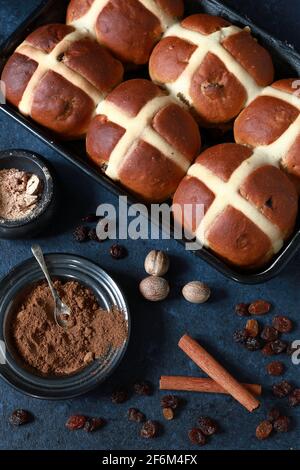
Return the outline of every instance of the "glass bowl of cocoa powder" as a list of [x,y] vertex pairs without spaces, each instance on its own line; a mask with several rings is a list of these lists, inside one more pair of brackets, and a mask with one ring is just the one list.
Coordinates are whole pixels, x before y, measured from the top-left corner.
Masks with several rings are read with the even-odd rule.
[[67,328],[62,328],[55,324],[53,313],[53,303],[49,289],[44,280],[42,272],[34,259],[29,259],[12,270],[0,283],[0,376],[14,387],[30,396],[46,399],[63,399],[76,397],[86,393],[106,380],[122,360],[128,345],[130,334],[130,315],[126,300],[121,290],[111,277],[96,264],[84,258],[71,254],[48,254],[46,258],[47,265],[60,295],[70,307],[72,312]]

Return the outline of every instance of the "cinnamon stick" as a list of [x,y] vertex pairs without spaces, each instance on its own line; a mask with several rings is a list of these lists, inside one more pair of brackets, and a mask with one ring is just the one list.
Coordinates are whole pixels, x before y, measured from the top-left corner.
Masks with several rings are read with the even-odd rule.
[[186,334],[179,340],[179,347],[212,379],[216,382],[249,411],[251,412],[258,408],[260,405],[259,401],[242,385],[234,378],[230,375],[228,371],[215,360],[200,344],[188,335]]
[[[210,378],[198,378],[194,377],[174,376],[162,376],[160,380],[160,390],[185,391],[198,392],[207,393],[211,393],[228,394],[228,392],[217,383]],[[260,396],[262,393],[262,389],[261,385],[255,384],[242,384],[249,392],[256,396]]]

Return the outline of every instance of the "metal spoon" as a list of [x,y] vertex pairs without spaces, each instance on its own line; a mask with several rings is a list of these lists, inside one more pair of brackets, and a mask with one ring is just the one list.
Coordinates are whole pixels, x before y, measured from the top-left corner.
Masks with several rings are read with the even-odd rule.
[[54,317],[56,322],[58,326],[65,328],[67,327],[67,321],[63,318],[71,316],[71,310],[66,304],[62,302],[54,286],[49,273],[41,247],[38,245],[33,245],[31,249],[34,256],[42,270],[46,278],[52,294],[55,304],[54,313]]

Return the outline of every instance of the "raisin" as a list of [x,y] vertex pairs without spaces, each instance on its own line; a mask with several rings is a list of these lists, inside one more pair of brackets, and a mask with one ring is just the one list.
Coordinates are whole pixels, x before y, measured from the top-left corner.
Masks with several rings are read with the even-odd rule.
[[25,410],[21,409],[17,409],[19,410],[15,410],[11,415],[9,419],[10,423],[14,426],[20,426],[25,425],[33,421],[33,415],[29,412]]
[[271,343],[267,343],[262,349],[262,354],[265,356],[270,356],[274,355],[274,352],[272,348]]
[[300,389],[294,389],[289,396],[289,402],[290,406],[294,407],[300,405]]
[[95,228],[91,228],[93,229],[90,229],[88,233],[88,237],[90,241],[95,241],[100,242],[100,240],[97,235],[97,230]]
[[165,419],[169,421],[174,419],[174,412],[172,408],[163,408],[163,415]]
[[126,248],[120,245],[116,244],[110,248],[110,253],[113,258],[117,260],[124,259],[127,255],[128,254]]
[[135,384],[134,385],[134,391],[137,395],[144,396],[150,396],[152,393],[152,387],[150,383],[145,381],[141,381],[143,382],[138,382]]
[[270,343],[271,347],[272,350],[274,354],[280,354],[284,352],[287,348],[287,343],[281,340],[277,340]]
[[135,408],[130,408],[128,411],[128,417],[129,421],[140,423],[144,422],[145,420],[145,415],[137,409]]
[[84,430],[87,432],[94,432],[98,430],[104,426],[105,424],[105,420],[101,418],[95,418],[95,417],[87,420],[84,426]]
[[279,376],[283,374],[284,370],[284,365],[282,362],[278,361],[274,361],[270,363],[266,366],[266,367],[268,374],[272,376]]
[[293,330],[293,325],[292,321],[288,318],[284,316],[275,316],[272,323],[274,328],[281,333],[288,333]]
[[237,343],[241,344],[245,344],[248,338],[248,334],[246,330],[247,329],[242,329],[244,330],[238,330],[234,332],[233,336],[233,340]]
[[81,429],[86,425],[87,418],[85,416],[81,415],[73,415],[68,419],[66,423],[66,427],[71,431],[73,431]]
[[273,408],[268,412],[267,419],[267,420],[271,422],[272,423],[278,419],[281,415],[281,413],[277,408]]
[[216,422],[210,418],[208,417],[200,417],[198,420],[198,426],[202,433],[206,436],[210,436],[214,434],[218,431],[218,426]]
[[121,404],[127,401],[128,399],[128,394],[127,390],[123,389],[119,389],[115,391],[114,391],[111,397],[111,399],[112,403],[117,404]]
[[151,439],[157,437],[159,429],[159,426],[157,422],[155,421],[147,420],[143,425],[140,432],[141,437],[145,438],[146,439]]
[[268,302],[264,300],[256,300],[255,302],[251,303],[248,310],[251,315],[263,315],[269,312],[271,308],[271,304]]
[[242,317],[249,316],[250,314],[248,309],[250,304],[240,303],[235,306],[235,311],[238,316]]
[[293,388],[291,384],[290,383],[286,381],[283,381],[276,384],[274,384],[272,388],[273,392],[274,395],[279,398],[283,398],[287,396],[291,393]]
[[245,345],[245,346],[249,351],[253,352],[258,350],[262,348],[262,345],[259,339],[250,337],[246,340]]
[[89,228],[84,226],[80,226],[76,228],[73,234],[76,241],[80,243],[86,242],[88,239]]
[[199,428],[193,428],[188,432],[188,436],[192,444],[195,444],[200,446],[204,446],[206,443],[206,438]]
[[174,395],[167,395],[161,398],[161,407],[164,408],[172,408],[170,409],[175,410],[179,407],[180,403],[180,398]]
[[82,220],[83,223],[94,223],[98,221],[101,217],[96,215],[97,214],[92,213],[90,214],[89,214],[83,217]]
[[245,328],[247,333],[249,337],[257,337],[259,332],[259,325],[256,319],[251,319],[247,321],[246,328]]
[[257,439],[262,440],[264,440],[270,437],[271,434],[273,429],[273,424],[270,422],[266,420],[265,420],[258,425],[256,429],[256,435]]
[[291,422],[290,418],[286,416],[280,416],[274,423],[274,429],[278,432],[287,432],[290,430]]
[[278,339],[278,332],[274,327],[267,325],[263,328],[263,329],[261,333],[261,338],[266,341],[268,342],[272,342]]

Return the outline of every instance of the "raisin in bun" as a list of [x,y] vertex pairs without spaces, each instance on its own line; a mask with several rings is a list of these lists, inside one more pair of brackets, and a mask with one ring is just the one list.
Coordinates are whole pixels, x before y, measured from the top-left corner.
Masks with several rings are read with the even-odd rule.
[[150,59],[150,76],[155,83],[163,85],[174,95],[193,109],[202,125],[208,127],[218,127],[233,120],[249,102],[261,92],[262,88],[272,83],[274,76],[274,68],[270,54],[253,38],[248,28],[242,29],[232,25],[222,18],[203,14],[197,14],[188,17],[168,29],[163,38],[154,49]]
[[102,168],[109,177],[118,182],[142,199],[149,202],[157,202],[165,200],[174,193],[179,183],[198,154],[201,144],[201,139],[198,127],[192,116],[168,95],[150,81],[141,79],[134,79],[121,84],[98,106],[97,115],[93,120],[89,128],[87,136],[87,153],[96,165]]
[[[248,147],[235,144],[221,144],[208,149],[200,155],[180,184],[175,194],[173,210],[175,219],[179,224],[184,226],[189,233],[197,236],[198,241],[228,263],[244,269],[253,269],[265,265],[282,247],[284,242],[292,233],[295,223],[298,207],[298,198],[294,186],[283,172],[270,161],[267,156],[262,153],[255,153]],[[203,208],[203,212],[196,211],[197,205]],[[192,208],[188,211],[189,206],[183,207],[190,204]]]
[[76,30],[71,26],[60,24],[52,24],[41,27],[28,36],[6,63],[1,77],[5,84],[7,100],[18,108],[23,115],[29,116],[38,123],[66,138],[79,138],[85,135],[88,126],[100,101],[117,85],[123,80],[123,65],[92,38],[86,34]]

